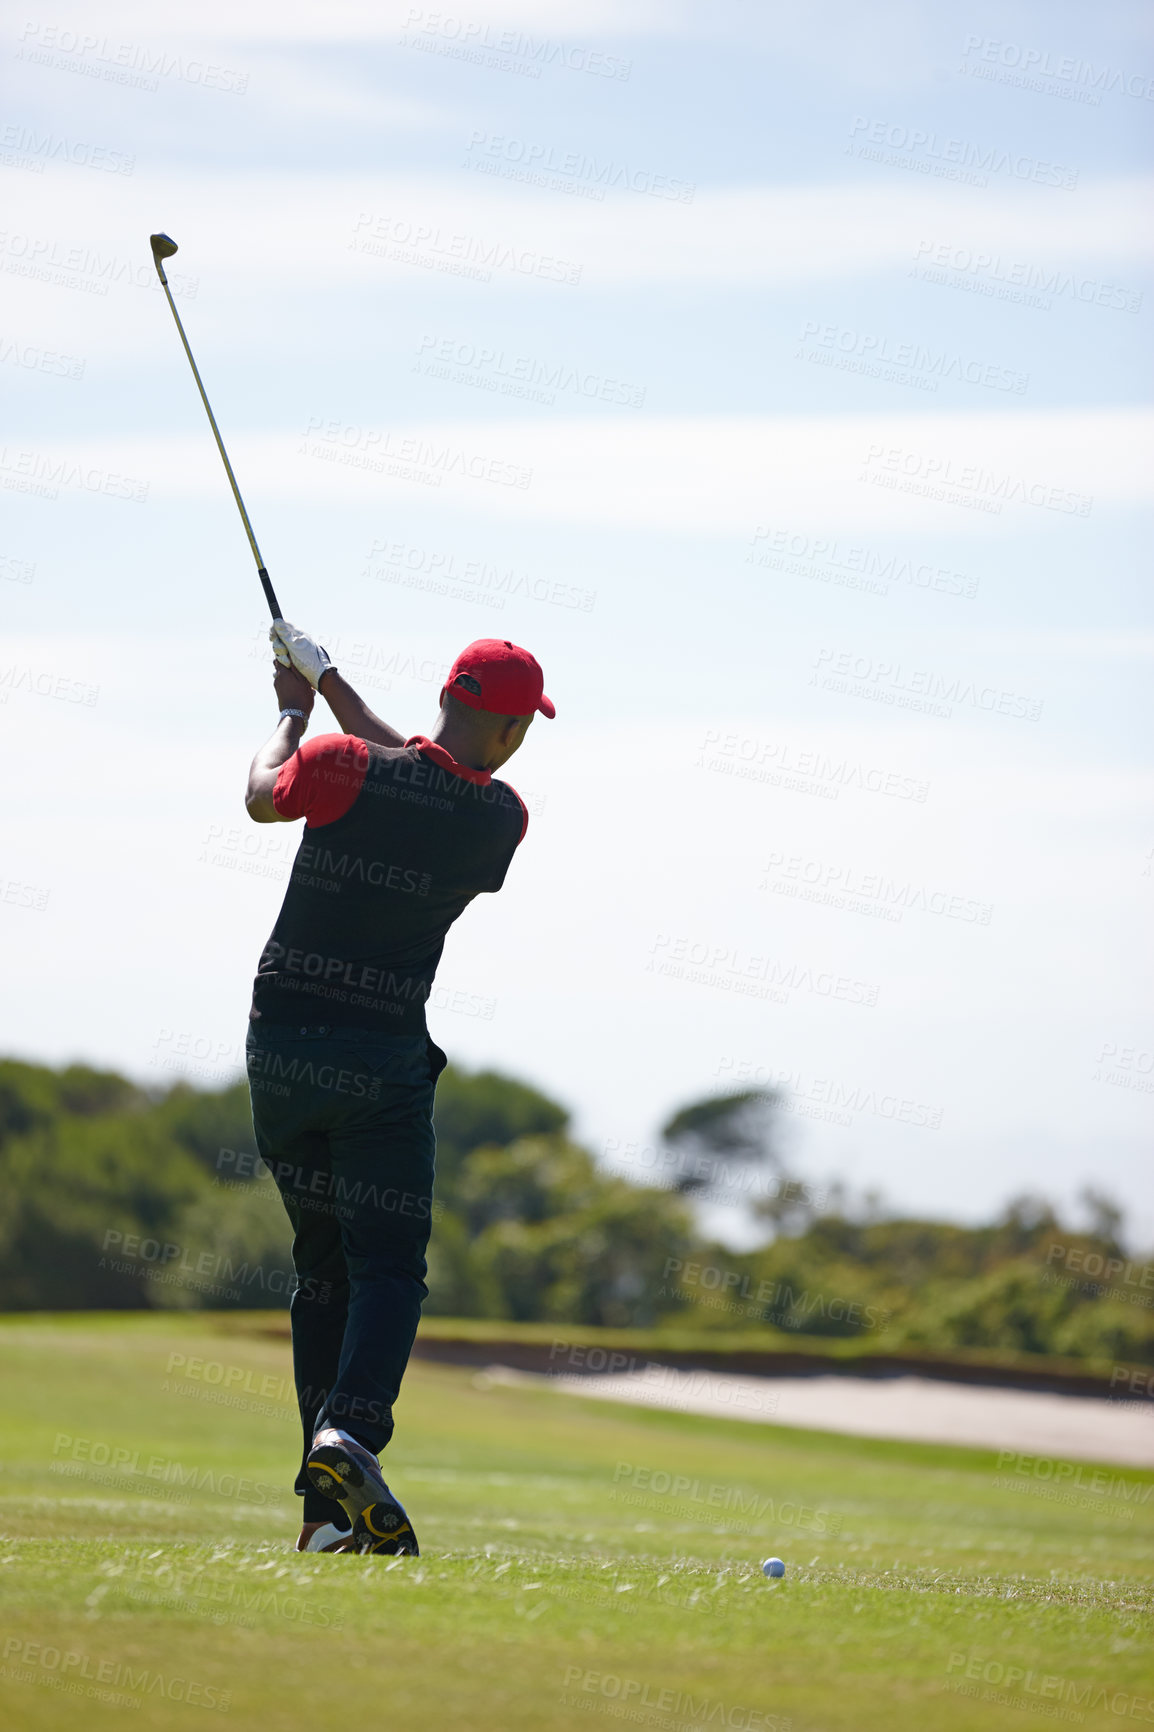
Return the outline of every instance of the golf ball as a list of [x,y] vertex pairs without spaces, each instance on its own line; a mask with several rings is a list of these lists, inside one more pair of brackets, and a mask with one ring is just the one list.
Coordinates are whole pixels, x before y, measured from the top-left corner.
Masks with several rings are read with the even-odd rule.
[[786,1572],[784,1562],[779,1558],[773,1557],[765,1560],[762,1565],[763,1574],[769,1578],[782,1578]]

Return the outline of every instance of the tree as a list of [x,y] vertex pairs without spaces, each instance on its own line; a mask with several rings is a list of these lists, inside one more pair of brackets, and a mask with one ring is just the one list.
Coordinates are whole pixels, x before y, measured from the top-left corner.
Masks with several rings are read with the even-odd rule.
[[674,1188],[684,1193],[712,1196],[749,1191],[751,1177],[759,1170],[780,1171],[781,1163],[775,1144],[775,1117],[780,1097],[772,1091],[758,1089],[711,1097],[679,1109],[661,1129],[662,1138],[675,1154]]
[[1088,1231],[1090,1236],[1109,1245],[1115,1254],[1125,1254],[1123,1246],[1125,1215],[1123,1210],[1113,1198],[1091,1185],[1086,1185],[1079,1194],[1079,1200],[1089,1220]]
[[450,1064],[438,1080],[434,1115],[437,1140],[437,1193],[447,1201],[465,1157],[475,1149],[488,1145],[503,1147],[525,1136],[564,1134],[571,1120],[568,1110],[530,1086],[490,1070],[471,1074]]
[[459,1209],[468,1237],[475,1280],[488,1297],[489,1313],[524,1321],[540,1319],[620,1326],[652,1324],[670,1305],[662,1300],[663,1273],[671,1259],[684,1259],[691,1241],[691,1224],[685,1208],[667,1190],[642,1188],[601,1172],[589,1152],[559,1136],[521,1139],[507,1148],[479,1148],[466,1159],[459,1187]]
[[[171,1088],[156,1107],[156,1117],[174,1141],[194,1155],[210,1173],[228,1175],[236,1170],[235,1152],[255,1157],[256,1150],[248,1088],[242,1080],[223,1090],[207,1092],[196,1089],[181,1081]],[[241,1171],[252,1172],[254,1162],[241,1162]]]
[[782,1098],[776,1091],[757,1089],[710,1097],[682,1108],[662,1126],[661,1136],[674,1157],[671,1168],[674,1189],[702,1201],[745,1204],[756,1218],[771,1222],[776,1232],[802,1232],[819,1213],[820,1198],[805,1184],[787,1173],[778,1147],[777,1120]]

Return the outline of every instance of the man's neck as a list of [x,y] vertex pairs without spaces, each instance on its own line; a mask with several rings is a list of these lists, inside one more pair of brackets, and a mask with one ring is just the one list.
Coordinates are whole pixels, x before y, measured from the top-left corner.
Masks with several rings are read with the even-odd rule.
[[483,746],[479,746],[475,738],[470,739],[464,730],[454,725],[454,719],[441,714],[427,736],[434,743],[438,745],[463,767],[479,771],[490,770],[490,764],[485,760],[490,755]]

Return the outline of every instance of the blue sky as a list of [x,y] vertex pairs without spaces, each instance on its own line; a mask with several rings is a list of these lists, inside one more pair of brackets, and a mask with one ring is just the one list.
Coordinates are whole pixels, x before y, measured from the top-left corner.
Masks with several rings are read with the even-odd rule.
[[1154,847],[1149,801],[1150,159],[1154,50],[1149,12],[1137,6],[716,6],[515,1],[456,11],[411,5],[122,5],[32,7],[7,29],[3,378],[7,397],[0,687],[9,823],[0,918],[7,961],[3,1046],[32,1058],[106,1061],[142,1077],[224,1078],[238,1066],[252,966],[278,906],[294,832],[246,825],[244,768],[271,723],[261,598],[235,511],[147,251],[155,228],[180,242],[171,279],[287,615],[319,635],[377,710],[407,731],[430,725],[442,672],[464,641],[499,632],[540,656],[559,718],[536,726],[510,772],[534,816],[503,895],[474,904],[451,937],[429,1022],[454,1058],[530,1076],[572,1104],[591,1146],[640,1173],[663,1116],[691,1097],[753,1080],[783,1088],[787,1147],[802,1172],[879,1188],[899,1207],[978,1218],[1025,1188],[1068,1201],[1087,1180],[1115,1190],[1151,1237],[1148,1135],[1154,1064],[1148,952]]

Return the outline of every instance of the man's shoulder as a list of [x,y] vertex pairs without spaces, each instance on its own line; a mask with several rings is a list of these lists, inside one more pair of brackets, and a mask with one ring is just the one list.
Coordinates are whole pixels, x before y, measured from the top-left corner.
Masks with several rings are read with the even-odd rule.
[[304,741],[298,749],[301,775],[307,780],[325,782],[345,782],[359,787],[365,777],[369,764],[370,748],[367,742],[355,735],[339,734],[326,734]]
[[347,761],[365,763],[370,749],[366,741],[352,734],[330,733],[306,738],[297,749],[302,762],[307,764],[321,762]]
[[527,829],[529,815],[526,803],[512,785],[494,778],[490,786],[500,789],[502,798],[502,809],[508,812],[511,822],[515,823],[518,832],[517,839],[518,843],[523,839]]
[[283,819],[304,817],[313,828],[333,822],[349,809],[363,784],[368,764],[368,744],[355,735],[328,734],[306,739],[280,768],[273,793],[274,808]]
[[518,792],[511,784],[494,777],[490,782],[489,786],[493,789],[498,791],[498,797],[501,803],[514,805],[520,808],[524,808],[524,802]]

